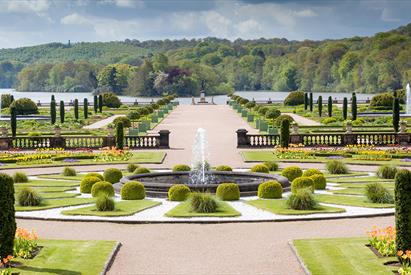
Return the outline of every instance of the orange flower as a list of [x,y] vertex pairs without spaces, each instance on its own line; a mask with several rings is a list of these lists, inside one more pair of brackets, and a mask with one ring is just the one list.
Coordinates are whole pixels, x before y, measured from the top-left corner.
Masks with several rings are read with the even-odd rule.
[[403,251],[401,250],[400,249],[397,253],[397,256],[401,257],[403,255]]
[[411,251],[410,250],[406,250],[406,253],[405,251],[407,258],[411,258]]

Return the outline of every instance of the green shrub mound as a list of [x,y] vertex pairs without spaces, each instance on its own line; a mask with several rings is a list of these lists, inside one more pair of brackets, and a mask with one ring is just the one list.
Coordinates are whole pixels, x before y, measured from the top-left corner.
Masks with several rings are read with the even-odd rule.
[[134,174],[143,174],[150,173],[150,170],[144,167],[140,167],[136,169],[133,173]]
[[273,109],[269,109],[266,113],[265,116],[267,119],[273,120],[277,118],[281,115],[281,111],[277,109],[271,108]]
[[295,179],[302,176],[303,173],[301,168],[297,166],[291,166],[282,170],[282,171],[281,175],[285,177],[291,182]]
[[216,190],[216,194],[218,198],[224,201],[230,201],[239,200],[240,196],[240,191],[239,186],[235,183],[223,183],[219,184]]
[[268,182],[261,183],[258,187],[258,197],[266,199],[272,199],[281,198],[282,196],[283,190],[282,186],[279,182],[275,181],[266,181]]
[[89,172],[91,173],[87,173],[84,177],[83,179],[87,177],[96,177],[100,179],[102,182],[104,179],[104,178],[102,174],[95,172]]
[[320,175],[324,175],[323,174],[320,170],[312,168],[305,170],[302,175],[302,176],[307,177],[309,177],[316,174]]
[[314,174],[308,177],[313,180],[314,184],[315,190],[325,190],[326,188],[326,179],[324,175],[320,174]]
[[105,181],[109,182],[113,184],[119,182],[120,180],[123,176],[122,171],[116,168],[108,168],[110,169],[106,169],[103,174],[104,180]]
[[97,197],[103,195],[109,196],[112,197],[114,196],[114,189],[113,185],[109,182],[105,181],[99,181],[92,186],[91,191],[92,197]]
[[129,181],[124,184],[121,189],[120,193],[123,200],[140,200],[144,199],[146,195],[144,186],[141,182],[135,181]]
[[121,102],[117,95],[116,95],[113,93],[103,93],[102,96],[103,106],[106,106],[110,108],[118,108],[121,106]]
[[129,118],[125,116],[121,116],[119,117],[118,117],[113,120],[113,124],[116,125],[121,122],[122,124],[123,122],[123,127],[126,128],[132,127],[131,126],[131,122]]
[[334,117],[328,117],[323,119],[322,118],[321,123],[326,125],[334,123],[338,122],[336,121],[338,120]]
[[295,120],[290,116],[285,114],[283,114],[281,115],[275,120],[275,124],[279,127],[281,126],[283,120],[288,120],[290,124]]
[[31,99],[27,98],[21,98],[16,100],[11,103],[10,108],[15,108],[17,116],[18,115],[24,115],[37,114],[38,112],[38,108],[37,106]]
[[28,187],[24,187],[18,194],[17,199],[19,205],[22,206],[38,206],[41,204],[42,200],[41,196],[33,189]]
[[191,167],[188,165],[182,164],[179,164],[175,165],[172,169],[173,172],[191,171]]
[[94,176],[87,176],[82,179],[80,183],[80,191],[81,193],[85,193],[87,194],[91,193],[92,188],[95,183],[102,181],[102,179]]
[[6,258],[9,255],[13,255],[13,251],[15,235],[16,230],[15,213],[15,206],[14,185],[12,177],[4,173],[0,173],[0,237],[0,259]]
[[327,171],[331,174],[345,174],[349,173],[348,166],[347,168],[346,164],[340,161],[336,160],[331,160],[326,163],[326,167]]
[[15,183],[27,183],[29,180],[26,174],[22,172],[17,172],[13,174],[13,179]]
[[191,192],[190,188],[187,186],[183,184],[176,184],[172,186],[171,186],[168,191],[168,199],[171,201],[185,201],[189,196]]
[[386,179],[394,179],[396,174],[398,170],[395,166],[387,165],[382,165],[384,166],[380,166],[377,171],[377,175],[379,178]]
[[290,106],[294,106],[304,104],[304,92],[290,92],[287,97],[286,97],[284,101],[284,105]]
[[371,107],[382,107],[388,109],[392,108],[394,99],[394,96],[390,93],[382,93],[372,97],[370,104]]
[[312,193],[309,189],[299,189],[296,193],[292,193],[287,200],[287,206],[292,209],[297,210],[312,210],[316,208],[318,204],[315,199]]
[[371,183],[366,185],[366,189],[365,192],[368,199],[370,201],[373,203],[389,204],[394,202],[394,200],[392,196],[389,191],[385,188],[383,186],[381,183]]
[[127,171],[131,173],[133,173],[139,166],[139,165],[131,163],[130,162],[127,166]]
[[310,189],[313,193],[315,189],[314,180],[309,177],[300,177],[295,179],[294,179],[291,184],[291,189],[292,193],[296,193],[299,189]]
[[110,197],[106,195],[102,195],[98,197],[95,204],[96,206],[97,211],[103,211],[101,212],[110,211],[114,211],[115,209],[115,204],[114,200]]
[[251,172],[260,173],[269,173],[269,169],[266,165],[262,164],[258,164],[256,165],[251,168]]
[[71,167],[65,167],[62,173],[63,176],[68,176],[68,177],[72,176],[76,176],[77,174],[75,169]]
[[266,166],[267,166],[270,172],[271,171],[277,171],[279,167],[278,163],[277,163],[273,161],[267,161],[262,164]]
[[196,193],[198,192],[194,193],[190,196],[190,201],[191,211],[198,213],[213,213],[217,211],[217,206],[218,208],[217,201],[210,195],[212,194],[204,193]]
[[215,170],[216,171],[225,171],[229,172],[234,170],[229,166],[225,165],[220,165],[216,167]]
[[395,215],[396,237],[396,251],[403,250],[401,251],[411,250],[411,236],[410,232],[411,224],[411,183],[411,171],[406,169],[402,169],[397,172],[395,179]]

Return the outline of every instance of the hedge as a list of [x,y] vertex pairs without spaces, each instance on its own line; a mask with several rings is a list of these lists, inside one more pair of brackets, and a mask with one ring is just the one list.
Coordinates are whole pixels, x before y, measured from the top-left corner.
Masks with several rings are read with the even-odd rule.
[[396,241],[397,251],[402,250],[402,251],[411,250],[411,189],[411,171],[405,170],[407,169],[403,169],[396,173],[395,182],[395,214],[396,236]]
[[291,191],[292,193],[296,193],[299,189],[309,188],[313,193],[315,189],[314,181],[309,177],[300,177],[293,180],[291,186]]
[[123,176],[122,172],[119,169],[115,168],[108,168],[110,169],[106,169],[103,174],[104,180],[113,184],[119,182],[120,180]]
[[113,185],[109,182],[104,181],[100,181],[100,182],[95,183],[92,187],[91,191],[92,197],[97,197],[101,195],[106,195],[111,197],[114,196],[114,189]]
[[126,200],[140,200],[144,199],[146,195],[144,186],[141,182],[135,181],[130,181],[125,183],[122,187],[120,191],[121,197],[121,199]]
[[0,232],[0,259],[6,258],[8,256],[13,254],[13,248],[16,229],[15,213],[15,209],[14,184],[13,180],[8,174],[0,173]]
[[217,197],[224,201],[230,201],[239,200],[240,196],[240,190],[238,184],[234,183],[222,183],[217,186],[217,188],[216,193]]
[[188,197],[191,192],[190,188],[187,186],[183,184],[175,184],[169,188],[168,193],[168,199],[171,201],[185,201]]
[[302,176],[303,173],[300,167],[295,166],[291,166],[282,170],[282,171],[281,175],[285,177],[291,182],[295,179]]
[[266,199],[272,199],[281,198],[282,196],[283,190],[282,186],[279,182],[275,181],[266,181],[268,182],[261,183],[258,187],[258,197]]

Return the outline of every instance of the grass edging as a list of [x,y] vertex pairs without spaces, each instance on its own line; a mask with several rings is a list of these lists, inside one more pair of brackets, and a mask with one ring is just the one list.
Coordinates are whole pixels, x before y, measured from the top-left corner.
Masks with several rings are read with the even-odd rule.
[[293,240],[289,240],[291,241],[288,241],[288,245],[290,246],[291,250],[299,263],[301,267],[306,275],[310,275],[311,273],[309,271],[307,267],[300,256],[295,246],[294,245]]
[[116,244],[109,256],[109,257],[106,262],[104,266],[103,271],[99,274],[103,275],[107,274],[111,267],[114,262],[115,258],[119,251],[122,245],[120,242],[116,242]]

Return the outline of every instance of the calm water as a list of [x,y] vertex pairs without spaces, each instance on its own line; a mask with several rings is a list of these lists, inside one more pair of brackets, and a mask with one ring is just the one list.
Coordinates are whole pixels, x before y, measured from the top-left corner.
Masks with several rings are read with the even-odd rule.
[[[260,91],[239,91],[235,93],[250,100],[254,99],[258,101],[271,99],[276,101],[285,99],[289,92]],[[13,95],[15,99],[26,97],[31,99],[36,102],[49,103],[53,93],[43,92],[18,92],[12,89],[0,89],[0,94],[8,93]],[[88,98],[91,102],[93,99],[92,93],[54,93],[56,100],[58,101],[62,100],[68,102],[77,98],[80,102],[83,98]],[[342,99],[345,97],[350,98],[352,93],[314,93],[313,97],[316,101],[319,95],[323,95],[323,102],[326,102],[328,96],[332,96],[333,98]],[[122,102],[133,102],[136,100],[140,102],[148,102],[152,100],[156,100],[156,98],[121,96],[119,96]],[[228,98],[226,95],[222,95],[220,96],[214,96],[214,102],[217,104],[225,104]],[[178,98],[179,104],[191,104],[192,100],[191,98]],[[360,100],[369,98],[373,95],[364,94],[357,94],[357,98]],[[207,101],[211,102],[211,98],[207,97]]]

